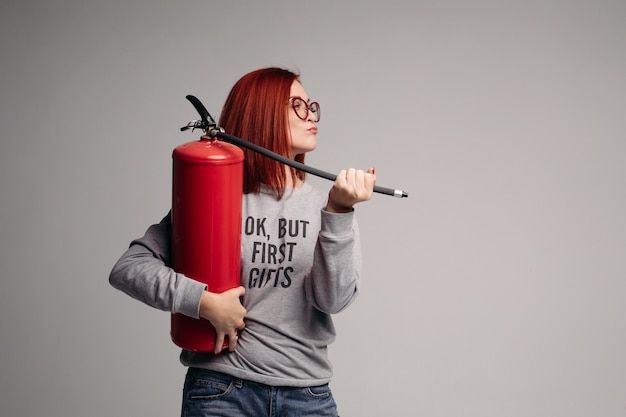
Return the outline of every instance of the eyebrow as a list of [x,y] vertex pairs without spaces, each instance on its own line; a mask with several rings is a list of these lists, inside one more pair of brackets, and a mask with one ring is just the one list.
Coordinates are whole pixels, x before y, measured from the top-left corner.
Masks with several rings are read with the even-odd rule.
[[[303,100],[305,100],[302,97],[298,96],[290,96],[289,99],[299,98]],[[308,103],[312,102],[311,101],[309,97],[306,101]]]

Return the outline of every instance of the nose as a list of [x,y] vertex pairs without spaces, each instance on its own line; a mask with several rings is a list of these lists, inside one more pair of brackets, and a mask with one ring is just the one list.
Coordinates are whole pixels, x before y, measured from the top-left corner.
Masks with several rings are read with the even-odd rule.
[[307,115],[307,121],[310,121],[314,123],[317,123],[317,116],[312,110],[309,106],[307,109],[308,110]]

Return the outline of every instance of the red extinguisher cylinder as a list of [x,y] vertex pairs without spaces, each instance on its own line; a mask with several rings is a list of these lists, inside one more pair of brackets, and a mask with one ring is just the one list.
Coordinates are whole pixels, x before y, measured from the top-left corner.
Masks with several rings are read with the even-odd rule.
[[[172,227],[172,244],[173,266],[176,271],[207,285],[209,291],[219,293],[240,286],[240,260],[241,214],[244,153],[237,146],[203,136],[199,141],[191,142],[179,146],[173,150]],[[184,349],[203,352],[214,352],[216,331],[208,320],[189,317],[178,313],[171,316],[171,337],[174,343]],[[225,340],[223,348],[227,348],[229,340]]]

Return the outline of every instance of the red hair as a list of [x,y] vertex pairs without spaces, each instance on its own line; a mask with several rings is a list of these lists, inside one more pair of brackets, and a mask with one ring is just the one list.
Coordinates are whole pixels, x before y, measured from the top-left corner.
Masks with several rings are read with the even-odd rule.
[[[221,113],[219,124],[227,133],[256,144],[274,152],[302,163],[304,162],[304,154],[292,155],[288,118],[288,103],[292,83],[299,80],[299,75],[286,69],[270,67],[250,72],[237,81],[229,93]],[[283,198],[286,181],[286,172],[284,164],[244,148],[245,159],[243,193],[258,193],[262,184],[269,186],[276,194],[278,199]],[[290,172],[294,183],[297,178],[304,180],[306,173],[292,168]]]

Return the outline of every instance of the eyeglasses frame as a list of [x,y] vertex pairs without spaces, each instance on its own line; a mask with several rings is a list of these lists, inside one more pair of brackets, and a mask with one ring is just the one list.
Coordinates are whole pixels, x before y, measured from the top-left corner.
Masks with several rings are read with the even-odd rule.
[[[315,117],[313,122],[319,122],[321,115],[320,106],[318,102],[311,102],[309,103],[301,97],[297,96],[293,96],[289,98],[289,103],[294,112],[298,118],[304,121],[308,120],[309,112],[311,112]],[[306,109],[306,113],[304,117],[300,116],[296,108],[295,102],[298,100],[302,102]],[[313,109],[314,105],[316,108],[315,112]]]

